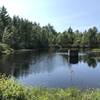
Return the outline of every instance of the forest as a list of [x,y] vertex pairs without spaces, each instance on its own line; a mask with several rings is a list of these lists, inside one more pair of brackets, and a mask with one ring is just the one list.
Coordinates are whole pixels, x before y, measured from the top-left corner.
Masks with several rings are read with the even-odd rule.
[[[84,30],[84,32],[80,32],[79,30],[73,31],[74,30],[70,27],[63,32],[57,32],[52,25],[49,24],[45,26],[41,27],[39,23],[29,21],[29,20],[21,18],[18,16],[14,16],[11,18],[8,13],[6,8],[4,6],[0,8],[0,43],[6,44],[10,47],[14,49],[37,49],[55,47],[69,48],[70,47],[89,48],[95,48],[100,47],[100,33],[96,27],[89,28],[88,30]],[[67,25],[66,27],[68,27]]]

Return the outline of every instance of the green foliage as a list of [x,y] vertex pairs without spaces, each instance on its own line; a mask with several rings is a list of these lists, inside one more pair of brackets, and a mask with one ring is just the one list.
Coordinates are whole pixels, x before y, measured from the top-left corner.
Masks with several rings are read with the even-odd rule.
[[12,49],[6,44],[0,43],[0,54],[9,54],[13,53],[13,49]]
[[0,42],[2,42],[3,33],[5,29],[5,28],[9,27],[9,26],[11,22],[11,18],[9,16],[7,11],[5,7],[3,6],[4,7],[0,8]]
[[70,27],[65,31],[61,33],[57,33],[53,27],[53,26],[49,24],[45,26],[41,27],[40,24],[39,24],[35,22],[34,23],[29,21],[29,20],[21,18],[18,16],[13,16],[13,18],[10,17],[5,7],[4,6],[0,8],[0,42],[7,44],[12,48],[15,49],[41,49],[52,47],[60,47],[64,48],[73,47],[89,47],[91,48],[96,47],[100,47],[100,33],[99,33],[97,28],[95,27],[89,29],[84,32],[79,32],[79,30],[78,30],[74,32],[72,28]]
[[5,75],[0,75],[0,100],[99,100],[100,98],[100,90],[96,89],[97,90],[91,89],[90,89],[82,91],[74,88],[64,89],[54,89],[40,88],[28,87],[22,86],[22,85],[17,83],[13,78],[5,77]]
[[97,29],[98,28],[95,27],[88,29],[88,31],[84,31],[83,33],[81,32],[78,31],[80,30],[76,30],[74,33],[73,31],[70,27],[68,30],[69,31],[65,31],[60,35],[59,36],[60,41],[58,42],[61,46],[65,48],[68,47],[84,47],[95,48],[100,47],[100,34]]

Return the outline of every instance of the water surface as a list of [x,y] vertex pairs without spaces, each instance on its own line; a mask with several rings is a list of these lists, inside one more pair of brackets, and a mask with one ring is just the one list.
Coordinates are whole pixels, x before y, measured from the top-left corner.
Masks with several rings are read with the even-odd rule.
[[22,84],[29,86],[41,87],[56,88],[63,88],[74,87],[82,89],[91,88],[100,88],[100,55],[95,56],[86,54],[84,53],[79,53],[81,54],[77,57],[73,57],[73,58],[68,57],[66,52],[63,53],[59,52],[34,52],[30,51],[32,52],[18,52],[12,55],[6,56],[0,56],[0,72],[2,73],[6,73],[8,76],[9,74],[13,76]]

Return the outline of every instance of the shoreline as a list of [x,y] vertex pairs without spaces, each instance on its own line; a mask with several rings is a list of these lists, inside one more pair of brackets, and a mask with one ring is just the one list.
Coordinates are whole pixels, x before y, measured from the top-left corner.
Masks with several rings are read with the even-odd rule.
[[20,100],[18,99],[23,100],[100,100],[100,89],[91,89],[93,88],[85,90],[80,90],[76,88],[69,88],[65,89],[59,88],[56,89],[52,88],[53,89],[46,88],[36,87],[38,88],[34,87],[26,87],[22,85],[19,83],[18,83],[13,79],[8,78],[4,76],[0,76],[0,99],[3,100]]

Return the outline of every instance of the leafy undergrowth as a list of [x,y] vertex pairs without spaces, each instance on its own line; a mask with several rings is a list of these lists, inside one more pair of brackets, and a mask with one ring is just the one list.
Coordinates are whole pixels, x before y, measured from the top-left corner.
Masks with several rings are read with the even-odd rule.
[[13,49],[12,49],[6,44],[0,43],[0,54],[11,54],[13,51]]
[[15,80],[8,77],[5,77],[5,75],[0,75],[0,100],[100,100],[100,92],[99,88],[98,90],[92,90],[94,89],[88,90],[83,91],[72,88],[66,89],[52,89],[42,88],[26,87],[21,85],[15,81]]

